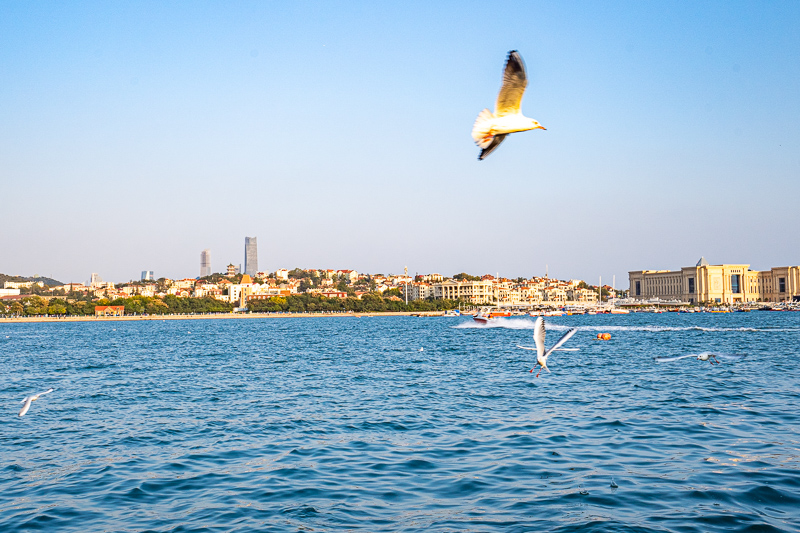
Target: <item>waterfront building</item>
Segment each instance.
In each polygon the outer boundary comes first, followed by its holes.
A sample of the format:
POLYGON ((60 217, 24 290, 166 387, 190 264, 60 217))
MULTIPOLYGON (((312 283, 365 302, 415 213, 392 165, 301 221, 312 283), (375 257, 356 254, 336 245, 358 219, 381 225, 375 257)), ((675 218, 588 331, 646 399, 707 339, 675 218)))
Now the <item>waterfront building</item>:
POLYGON ((95 316, 115 316, 119 317, 124 315, 124 306, 95 306, 95 316))
POLYGON ((423 300, 433 296, 434 292, 431 284, 423 282, 414 282, 406 285, 406 289, 409 301, 423 300))
POLYGON ((200 261, 200 277, 206 277, 212 275, 211 262, 211 256, 210 249, 205 249, 201 252, 200 261))
POLYGON ((258 270, 257 247, 257 237, 245 237, 245 254, 244 273, 250 276, 256 276, 258 270))
POLYGON ((749 270, 749 264, 731 264, 711 265, 702 257, 694 267, 684 267, 677 271, 657 270, 629 271, 630 297, 639 300, 645 300, 657 297, 662 300, 678 300, 691 303, 721 303, 725 304, 755 302, 769 302, 800 301, 800 266, 777 267, 764 271, 749 270))
POLYGON ((155 279, 154 276, 154 271, 147 271, 147 270, 141 272, 141 281, 151 281, 155 279))
POLYGON ((494 294, 492 281, 488 280, 482 281, 465 281, 447 280, 433 285, 433 295, 435 299, 464 300, 476 304, 488 304, 492 299, 494 294))

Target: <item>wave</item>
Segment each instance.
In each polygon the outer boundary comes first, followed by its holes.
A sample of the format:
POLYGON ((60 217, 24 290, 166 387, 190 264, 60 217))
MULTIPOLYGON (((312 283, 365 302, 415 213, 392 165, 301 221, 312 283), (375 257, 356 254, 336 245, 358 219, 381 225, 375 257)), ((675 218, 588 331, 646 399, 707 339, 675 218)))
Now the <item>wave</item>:
POLYGON ((735 328, 715 327, 689 326, 652 326, 648 325, 638 326, 569 326, 558 324, 546 325, 547 329, 560 330, 566 330, 575 327, 581 331, 625 331, 648 332, 672 332, 691 331, 714 332, 795 332, 800 331, 800 328, 764 328, 742 327, 735 328))
POLYGON ((490 329, 494 328, 513 329, 533 329, 534 325, 534 321, 524 318, 497 318, 488 323, 481 323, 473 321, 465 322, 452 326, 453 329, 490 329))
MULTIPOLYGON (((764 328, 742 327, 735 328, 692 326, 661 326, 651 325, 629 326, 593 325, 571 325, 555 324, 546 322, 546 330, 563 331, 573 328, 583 331, 607 332, 615 331, 652 332, 672 332, 691 331, 714 332, 798 332, 800 328, 764 328)), ((518 330, 534 329, 535 324, 534 320, 525 318, 497 318, 485 324, 472 321, 462 323, 452 326, 453 329, 489 329, 496 328, 518 330)))

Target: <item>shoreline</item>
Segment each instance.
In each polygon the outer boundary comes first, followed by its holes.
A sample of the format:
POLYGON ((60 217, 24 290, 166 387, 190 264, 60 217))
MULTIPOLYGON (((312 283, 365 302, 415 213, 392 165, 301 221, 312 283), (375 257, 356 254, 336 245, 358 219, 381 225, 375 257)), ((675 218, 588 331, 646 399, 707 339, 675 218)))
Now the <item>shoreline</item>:
POLYGON ((8 323, 71 322, 100 322, 178 320, 237 319, 278 318, 295 318, 299 317, 307 318, 342 317, 351 318, 396 316, 410 316, 441 317, 445 315, 443 311, 416 311, 414 312, 370 312, 346 313, 229 313, 186 315, 131 315, 118 317, 112 316, 74 316, 52 317, 35 316, 29 317, 16 317, 10 318, 0 317, 0 324, 8 323))

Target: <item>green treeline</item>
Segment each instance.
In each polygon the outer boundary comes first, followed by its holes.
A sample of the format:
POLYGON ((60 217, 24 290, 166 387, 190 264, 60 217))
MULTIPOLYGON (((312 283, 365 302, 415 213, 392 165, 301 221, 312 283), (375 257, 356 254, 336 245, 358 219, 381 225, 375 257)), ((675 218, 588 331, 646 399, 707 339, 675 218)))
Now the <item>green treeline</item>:
MULTIPOLYGON (((94 315, 95 306, 111 305, 116 306, 124 306, 126 315, 154 315, 199 313, 224 313, 233 311, 233 305, 210 297, 198 298, 182 298, 171 295, 160 297, 133 296, 128 298, 119 298, 112 301, 105 299, 94 301, 87 299, 69 301, 59 298, 48 300, 39 296, 33 295, 11 303, 0 302, 0 313, 5 314, 35 316, 44 315, 89 316, 94 315)), ((361 299, 353 298, 328 298, 311 294, 299 294, 286 297, 275 296, 265 300, 249 300, 247 309, 252 312, 290 312, 294 313, 311 312, 402 312, 438 311, 458 308, 459 303, 469 305, 465 302, 446 300, 421 300, 405 303, 392 298, 384 298, 377 294, 364 294, 361 299)))
POLYGON ((168 314, 230 312, 234 307, 230 304, 210 297, 200 298, 180 298, 172 295, 168 295, 162 298, 156 297, 134 296, 127 298, 119 298, 112 301, 101 299, 96 301, 84 300, 68 301, 64 299, 54 298, 49 301, 38 296, 31 296, 9 304, 0 303, 0 313, 34 316, 39 315, 56 315, 85 316, 94 315, 95 306, 109 305, 125 307, 125 314, 168 314))
POLYGON ((458 308, 460 302, 449 300, 437 300, 429 299, 410 302, 406 305, 404 302, 389 298, 384 298, 377 294, 364 294, 361 299, 352 297, 348 298, 328 298, 311 294, 299 294, 286 297, 275 296, 264 300, 248 300, 248 309, 253 312, 400 312, 438 311, 458 308))

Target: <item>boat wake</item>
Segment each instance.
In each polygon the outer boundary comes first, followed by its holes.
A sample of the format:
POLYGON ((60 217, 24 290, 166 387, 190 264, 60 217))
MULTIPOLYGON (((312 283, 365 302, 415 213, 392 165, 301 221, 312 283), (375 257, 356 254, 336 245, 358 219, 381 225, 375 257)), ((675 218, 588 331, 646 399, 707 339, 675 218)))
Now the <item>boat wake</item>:
POLYGON ((453 329, 489 329, 493 328, 512 329, 518 330, 521 329, 534 329, 534 321, 526 318, 495 318, 486 323, 481 323, 473 321, 459 323, 459 324, 452 326, 453 329))
MULTIPOLYGON (((601 332, 621 332, 625 331, 640 332, 678 332, 689 331, 712 332, 768 332, 772 333, 783 332, 798 332, 800 328, 764 328, 742 327, 737 328, 690 326, 670 326, 650 325, 632 326, 588 325, 581 326, 558 324, 546 322, 547 330, 562 331, 575 328, 580 331, 601 332)), ((451 327, 455 329, 489 329, 496 328, 518 330, 534 329, 535 323, 532 319, 524 318, 496 318, 487 323, 480 323, 472 321, 460 323, 451 327)))
POLYGON ((575 327, 579 330, 604 332, 613 331, 660 332, 703 331, 701 332, 795 332, 800 331, 800 328, 762 328, 742 327, 736 328, 714 327, 690 326, 650 326, 646 325, 640 326, 605 326, 601 325, 583 326, 570 326, 559 324, 548 324, 548 329, 559 330, 567 330, 575 327))

